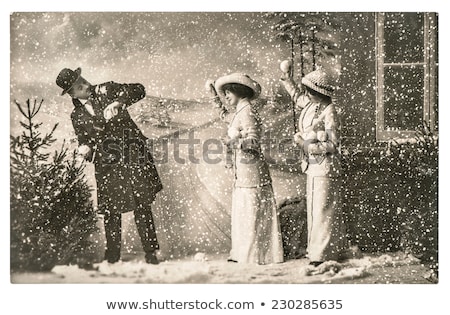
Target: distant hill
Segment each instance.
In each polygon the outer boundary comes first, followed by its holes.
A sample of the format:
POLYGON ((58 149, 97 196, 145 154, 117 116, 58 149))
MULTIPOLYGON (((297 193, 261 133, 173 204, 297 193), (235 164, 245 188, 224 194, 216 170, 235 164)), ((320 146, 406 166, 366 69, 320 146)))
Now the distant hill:
MULTIPOLYGON (((13 105, 15 99, 23 103, 28 99, 44 100, 43 106, 43 110, 47 112, 52 111, 56 113, 63 113, 71 111, 71 105, 66 96, 61 96, 61 89, 53 82, 34 82, 30 83, 20 82, 11 82, 10 89, 10 93, 11 105, 13 105)), ((146 103, 152 105, 156 105, 162 100, 168 110, 177 110, 193 106, 210 102, 210 98, 200 97, 197 99, 185 100, 173 98, 167 98, 151 95, 147 95, 140 103, 146 103)), ((262 106, 268 102, 265 98, 259 98, 256 104, 262 106)))

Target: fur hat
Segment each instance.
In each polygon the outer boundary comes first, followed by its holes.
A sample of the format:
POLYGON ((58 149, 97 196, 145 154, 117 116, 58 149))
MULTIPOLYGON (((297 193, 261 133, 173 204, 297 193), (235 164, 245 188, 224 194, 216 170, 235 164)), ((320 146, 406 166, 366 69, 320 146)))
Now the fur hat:
POLYGON ((253 90, 254 94, 252 98, 250 99, 255 99, 260 95, 261 91, 261 87, 258 82, 257 82, 252 79, 247 75, 242 73, 233 73, 228 75, 221 77, 215 81, 215 88, 218 93, 223 96, 225 94, 223 88, 224 85, 230 83, 235 83, 243 85, 253 90))
POLYGON ((302 78, 301 83, 315 91, 327 96, 332 97, 335 89, 330 75, 322 69, 318 69, 311 72, 306 75, 302 78))
POLYGON ((56 84, 63 89, 61 95, 63 95, 68 92, 79 78, 81 75, 81 68, 78 68, 74 71, 70 69, 66 68, 63 68, 58 75, 56 80, 56 84))

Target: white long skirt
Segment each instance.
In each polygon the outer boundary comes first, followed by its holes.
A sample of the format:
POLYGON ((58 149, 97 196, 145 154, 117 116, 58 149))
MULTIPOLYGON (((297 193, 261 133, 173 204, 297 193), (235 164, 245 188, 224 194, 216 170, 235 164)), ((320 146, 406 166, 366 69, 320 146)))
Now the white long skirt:
POLYGON ((283 262, 283 251, 279 220, 278 220, 275 201, 272 187, 270 184, 262 187, 248 188, 238 187, 234 187, 232 199, 231 230, 231 236, 232 246, 230 254, 230 259, 242 263, 248 263, 267 264, 283 262))
POLYGON ((341 182, 340 178, 333 178, 322 176, 313 176, 307 175, 307 215, 308 237, 307 256, 312 261, 338 260, 340 257, 346 245, 346 241, 345 226, 342 213, 340 192, 341 188, 341 182))

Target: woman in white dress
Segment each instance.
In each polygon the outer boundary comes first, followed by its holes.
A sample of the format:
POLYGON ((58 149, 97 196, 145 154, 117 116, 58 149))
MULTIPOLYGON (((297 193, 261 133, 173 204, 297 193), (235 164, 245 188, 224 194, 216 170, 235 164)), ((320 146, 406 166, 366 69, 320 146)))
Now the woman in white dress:
POLYGON ((334 87, 330 74, 321 69, 316 70, 303 77, 301 82, 303 86, 304 94, 289 74, 288 68, 282 81, 287 91, 296 105, 302 108, 298 124, 299 132, 294 135, 294 142, 303 148, 304 158, 302 164, 303 170, 307 175, 307 215, 308 237, 307 254, 311 265, 317 266, 328 260, 338 260, 342 258, 345 247, 347 245, 345 227, 342 213, 340 192, 341 188, 340 135, 340 117, 338 109, 332 101, 334 87))
POLYGON ((260 119, 257 111, 250 101, 256 99, 261 91, 260 85, 246 74, 235 73, 216 79, 214 86, 218 94, 214 101, 220 105, 221 111, 220 115, 223 120, 229 122, 227 136, 224 143, 231 152, 234 181, 233 182, 231 225, 231 237, 232 245, 228 261, 232 262, 266 264, 283 262, 283 249, 280 228, 269 169, 261 149, 260 141, 262 132, 260 119), (224 98, 230 107, 235 107, 234 113, 230 114, 226 108, 222 106, 219 95, 224 98))

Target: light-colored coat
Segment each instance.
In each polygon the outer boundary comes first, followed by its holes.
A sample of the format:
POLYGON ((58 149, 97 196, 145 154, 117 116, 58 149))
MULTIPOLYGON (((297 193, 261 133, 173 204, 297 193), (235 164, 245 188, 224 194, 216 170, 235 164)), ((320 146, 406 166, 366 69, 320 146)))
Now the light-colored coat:
POLYGON ((333 103, 327 105, 310 102, 308 98, 301 93, 291 78, 282 82, 296 105, 302 109, 299 119, 299 131, 304 141, 303 148, 305 154, 307 181, 307 211, 308 243, 307 252, 308 258, 312 261, 338 260, 346 245, 345 236, 345 226, 341 206, 341 186, 340 139, 340 121, 338 111, 333 103), (325 141, 311 140, 309 135, 319 124, 323 126, 327 135, 325 141))
POLYGON ((260 119, 258 113, 253 109, 251 104, 247 99, 243 99, 239 103, 234 114, 230 116, 228 131, 229 138, 235 138, 239 131, 239 136, 236 140, 235 147, 233 150, 233 163, 235 186, 248 188, 257 187, 261 187, 271 183, 271 179, 268 166, 266 162, 260 146, 260 140, 262 131, 260 119))
POLYGON ((229 124, 228 129, 228 136, 233 139, 232 152, 233 156, 234 182, 232 201, 231 226, 231 235, 232 247, 230 253, 230 260, 242 263, 255 263, 262 264, 279 263, 283 261, 283 248, 277 211, 268 164, 266 162, 260 146, 261 133, 262 133, 260 120, 258 114, 247 99, 241 99, 237 106, 235 113, 226 117, 229 124))
POLYGON ((305 159, 308 165, 305 172, 310 175, 321 176, 336 177, 341 174, 340 151, 340 131, 341 125, 339 111, 335 104, 331 103, 325 107, 320 104, 313 103, 305 95, 301 93, 292 79, 282 80, 282 82, 286 90, 290 95, 297 108, 301 109, 301 113, 299 117, 298 127, 302 137, 305 141, 304 149, 306 154, 305 159), (308 139, 308 135, 318 123, 323 123, 327 136, 327 141, 314 142, 308 139))
POLYGON ((336 177, 341 174, 340 149, 340 119, 335 106, 333 103, 329 104, 324 108, 319 104, 309 102, 302 111, 299 120, 299 130, 302 134, 302 136, 308 143, 304 145, 308 166, 305 172, 310 175, 321 176, 336 177), (321 123, 324 124, 325 131, 327 135, 327 141, 309 142, 308 136, 315 126, 321 123))

